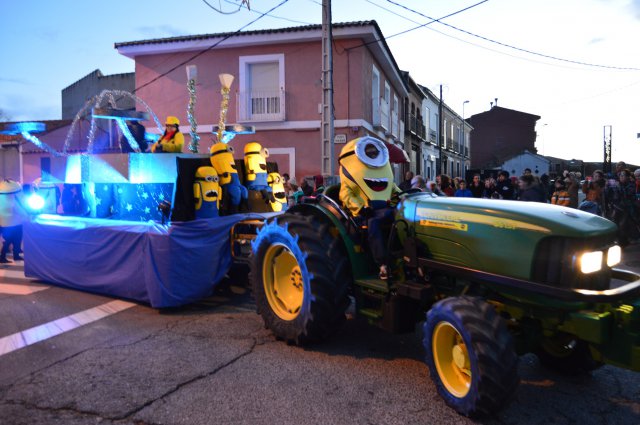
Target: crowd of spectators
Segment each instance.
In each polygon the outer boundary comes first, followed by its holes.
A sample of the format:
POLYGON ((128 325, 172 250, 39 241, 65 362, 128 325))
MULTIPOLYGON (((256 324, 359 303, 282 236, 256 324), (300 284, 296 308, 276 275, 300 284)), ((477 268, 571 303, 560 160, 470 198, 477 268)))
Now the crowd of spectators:
POLYGON ((616 223, 618 227, 618 240, 621 245, 627 245, 631 240, 640 239, 640 168, 631 173, 624 162, 618 162, 613 172, 606 174, 600 170, 594 171, 592 175, 581 181, 581 173, 565 171, 552 181, 547 174, 538 177, 533 175, 528 168, 520 177, 510 176, 507 171, 500 171, 496 178, 488 177, 483 180, 481 174, 473 174, 469 183, 459 178, 452 179, 444 174, 437 176, 435 182, 427 181, 421 176, 413 176, 404 183, 405 188, 417 188, 424 191, 429 191, 439 196, 449 196, 509 200, 546 203, 578 209, 602 216, 616 223), (580 203, 580 191, 585 199, 580 203))

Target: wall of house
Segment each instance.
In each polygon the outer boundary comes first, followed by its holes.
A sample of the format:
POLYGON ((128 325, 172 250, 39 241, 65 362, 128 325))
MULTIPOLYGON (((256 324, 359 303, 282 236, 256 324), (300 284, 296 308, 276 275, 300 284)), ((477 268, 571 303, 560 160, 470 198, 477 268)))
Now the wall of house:
MULTIPOLYGON (((286 113, 285 121, 261 122, 246 122, 256 127, 256 135, 239 135, 230 143, 240 152, 246 142, 255 140, 272 149, 296 151, 295 170, 286 170, 289 174, 298 176, 319 174, 321 166, 320 119, 319 107, 322 99, 321 64, 320 42, 301 43, 251 46, 231 49, 219 49, 208 52, 189 62, 198 67, 195 114, 200 130, 200 152, 208 150, 214 139, 213 135, 203 132, 203 126, 218 125, 221 98, 218 73, 230 73, 236 77, 231 89, 230 103, 226 121, 231 124, 239 121, 237 92, 241 89, 239 57, 248 56, 284 54, 285 103, 286 113)), ((363 43, 358 40, 338 40, 334 45, 334 94, 335 134, 344 134, 348 141, 374 130, 370 124, 372 120, 371 77, 374 60, 368 49, 359 47, 363 43)), ((181 123, 181 130, 185 135, 185 152, 190 140, 186 109, 189 100, 185 67, 181 67, 159 78, 162 73, 192 56, 192 52, 136 56, 136 79, 137 95, 144 99, 163 122, 168 115, 177 116, 181 123), (155 82, 145 86, 149 82, 157 78, 155 82)), ((334 159, 338 157, 343 145, 336 144, 334 159)), ((377 66, 381 72, 381 85, 386 79, 381 66, 377 66)), ((145 122, 145 127, 150 128, 151 123, 145 122)))
POLYGON ((541 176, 545 174, 549 175, 550 170, 549 161, 539 156, 528 153, 524 153, 508 160, 502 164, 500 168, 509 172, 510 175, 517 176, 524 174, 524 169, 527 168, 531 169, 534 176, 541 176))
MULTIPOLYGON (((126 73, 104 76, 98 69, 62 90, 62 119, 73 119, 78 112, 85 104, 89 99, 107 89, 114 90, 133 91, 135 83, 134 73, 126 73)), ((124 109, 130 109, 136 107, 130 98, 122 98, 117 103, 118 107, 124 109)))
POLYGON ((536 134, 535 129, 536 116, 515 111, 507 110, 502 109, 492 110, 471 117, 469 121, 474 128, 471 133, 471 143, 473 150, 471 161, 471 168, 491 168, 499 166, 506 159, 527 150, 531 152, 536 152, 535 145, 536 134))

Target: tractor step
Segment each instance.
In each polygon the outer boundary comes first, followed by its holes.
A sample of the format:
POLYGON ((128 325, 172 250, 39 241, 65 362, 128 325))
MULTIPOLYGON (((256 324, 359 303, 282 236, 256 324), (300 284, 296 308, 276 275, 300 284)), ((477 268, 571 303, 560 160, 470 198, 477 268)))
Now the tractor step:
POLYGON ((367 289, 383 294, 387 294, 389 291, 389 285, 387 280, 384 280, 372 278, 366 279, 356 279, 354 283, 358 286, 362 287, 363 289, 367 289))
POLYGON ((430 285, 413 281, 407 281, 403 282, 397 283, 395 285, 396 292, 398 295, 407 297, 424 303, 432 299, 433 295, 433 289, 430 285))
POLYGON ((369 308, 364 308, 366 309, 362 309, 358 310, 358 314, 359 314, 370 319, 377 320, 382 319, 383 315, 381 311, 369 308))

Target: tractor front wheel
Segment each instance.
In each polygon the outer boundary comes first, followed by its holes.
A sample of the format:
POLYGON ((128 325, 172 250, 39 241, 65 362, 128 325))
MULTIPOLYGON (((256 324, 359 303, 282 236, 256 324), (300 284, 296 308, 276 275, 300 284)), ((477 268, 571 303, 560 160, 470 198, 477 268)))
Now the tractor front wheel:
POLYGON ((519 382, 517 371, 518 358, 516 354, 511 336, 502 319, 491 305, 479 299, 468 297, 451 297, 436 303, 428 313, 424 328, 424 345, 426 352, 426 362, 439 393, 447 404, 463 415, 474 416, 493 413, 507 404, 519 382))
POLYGON ((258 312, 263 318, 266 327, 270 329, 277 338, 299 345, 324 339, 333 334, 342 323, 345 317, 345 311, 349 304, 348 291, 351 280, 348 258, 339 238, 332 235, 327 224, 320 223, 316 218, 292 214, 284 214, 262 227, 252 245, 251 283, 258 312))

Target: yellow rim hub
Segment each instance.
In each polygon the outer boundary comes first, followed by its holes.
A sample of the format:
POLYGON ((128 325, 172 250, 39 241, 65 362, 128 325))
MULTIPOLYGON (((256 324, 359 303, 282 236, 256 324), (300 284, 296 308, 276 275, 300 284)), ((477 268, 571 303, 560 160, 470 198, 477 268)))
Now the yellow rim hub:
POLYGON ((454 326, 447 322, 440 322, 436 326, 433 332, 432 343, 432 348, 433 356, 436 368, 441 381, 447 390, 456 397, 460 398, 465 397, 468 393, 470 388, 472 376, 471 377, 470 361, 467 348, 460 334, 454 326))
POLYGON ((304 289, 303 280, 299 264, 295 257, 289 248, 281 244, 275 244, 270 246, 265 254, 262 273, 264 287, 267 300, 271 308, 276 315, 283 320, 289 321, 293 320, 299 315, 302 305, 304 297, 304 289))

